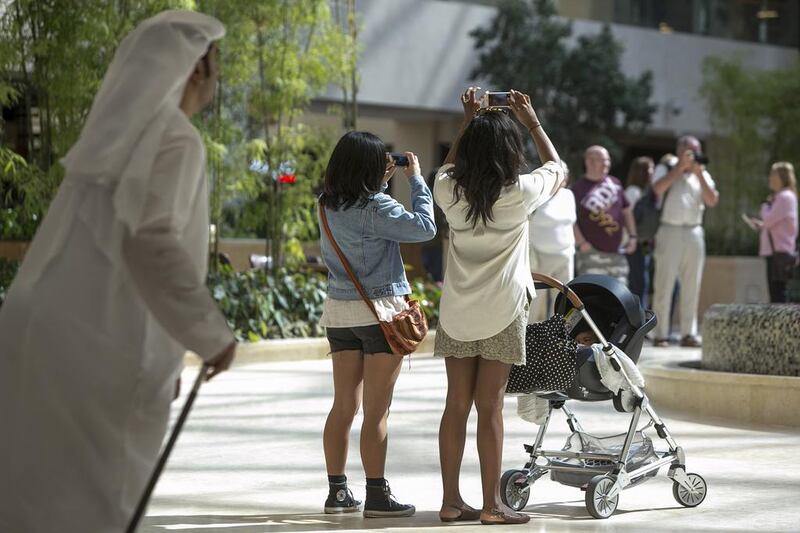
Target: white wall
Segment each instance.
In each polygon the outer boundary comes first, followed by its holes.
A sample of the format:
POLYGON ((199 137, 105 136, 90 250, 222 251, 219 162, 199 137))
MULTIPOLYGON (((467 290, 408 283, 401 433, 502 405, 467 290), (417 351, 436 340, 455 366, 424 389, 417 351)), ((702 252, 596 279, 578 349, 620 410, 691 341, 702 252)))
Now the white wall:
MULTIPOLYGON (((477 61, 469 31, 490 21, 495 11, 492 7, 472 4, 426 0, 358 0, 357 5, 363 23, 360 68, 361 84, 359 101, 363 104, 392 109, 398 118, 409 112, 459 112, 458 94, 470 83, 468 76, 477 61)), ((660 105, 651 128, 656 132, 673 135, 690 132, 703 137, 710 132, 709 120, 698 92, 702 77, 702 61, 708 55, 727 57, 739 55, 748 67, 766 69, 787 66, 798 59, 798 50, 684 34, 662 34, 655 30, 614 24, 612 33, 626 46, 622 67, 628 75, 637 75, 650 68, 654 74, 653 101, 660 105), (669 101, 682 107, 681 114, 673 115, 668 108, 669 101)), ((601 23, 577 19, 573 25, 574 33, 596 33, 601 27, 601 23)), ((332 90, 325 99, 339 99, 339 93, 332 90)))
MULTIPOLYGON (((358 121, 358 129, 372 132, 387 143, 393 145, 394 151, 411 151, 416 154, 420 162, 422 172, 425 177, 439 163, 437 149, 439 143, 450 143, 458 130, 459 119, 447 117, 443 118, 420 117, 403 119, 402 115, 397 118, 386 118, 365 116, 361 115, 358 121)), ((330 128, 341 133, 341 118, 316 112, 304 115, 298 121, 311 126, 330 128)), ((410 188, 399 169, 393 180, 392 189, 396 198, 410 207, 410 188)))
MULTIPOLYGON (((711 132, 709 117, 699 91, 702 81, 702 68, 704 59, 709 56, 729 58, 740 57, 746 68, 769 70, 788 66, 798 61, 798 51, 789 48, 741 42, 681 33, 663 34, 653 30, 624 25, 612 25, 614 37, 625 44, 622 69, 629 75, 636 75, 648 69, 652 70, 654 78, 652 101, 660 105, 653 117, 651 128, 673 134, 690 133, 705 136, 711 132), (677 116, 670 112, 670 102, 681 107, 681 112, 677 116)), ((601 24, 589 21, 574 21, 574 33, 594 33, 600 30, 601 24)))

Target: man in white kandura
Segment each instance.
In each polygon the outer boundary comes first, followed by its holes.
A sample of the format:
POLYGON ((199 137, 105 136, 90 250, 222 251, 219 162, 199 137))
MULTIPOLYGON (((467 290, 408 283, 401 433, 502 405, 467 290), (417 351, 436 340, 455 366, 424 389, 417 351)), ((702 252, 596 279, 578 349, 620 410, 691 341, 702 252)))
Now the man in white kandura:
POLYGON ((192 350, 213 366, 208 377, 228 368, 234 355, 235 339, 205 286, 208 245, 207 185, 204 174, 205 158, 202 140, 188 118, 208 105, 215 91, 217 71, 214 41, 224 36, 224 28, 218 20, 195 12, 167 11, 143 22, 122 41, 101 85, 79 140, 62 161, 67 173, 0 312, 0 532, 106 533, 123 531, 157 459, 185 349, 192 350))

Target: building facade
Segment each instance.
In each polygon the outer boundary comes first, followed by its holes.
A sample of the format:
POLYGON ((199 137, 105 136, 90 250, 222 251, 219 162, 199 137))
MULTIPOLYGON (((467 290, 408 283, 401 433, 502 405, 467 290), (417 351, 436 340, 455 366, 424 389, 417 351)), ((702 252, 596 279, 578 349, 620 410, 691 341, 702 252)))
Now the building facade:
MULTIPOLYGON (((598 33, 604 24, 609 24, 616 39, 626 46, 621 65, 626 74, 634 77, 647 70, 654 72, 652 101, 658 108, 645 135, 619 141, 626 149, 625 161, 639 155, 658 155, 673 150, 676 136, 689 133, 705 139, 711 134, 711 120, 699 93, 704 58, 711 56, 729 58, 738 57, 748 69, 774 69, 789 66, 798 60, 798 22, 800 1, 729 0, 559 0, 559 14, 572 20, 573 36, 598 33)), ((418 154, 425 173, 439 165, 460 122, 459 94, 472 83, 490 88, 469 76, 477 61, 470 30, 489 23, 497 11, 492 1, 388 0, 359 0, 356 5, 362 21, 358 128, 371 131, 382 137, 395 150, 411 150, 418 154)), ((341 99, 339 92, 333 90, 317 100, 304 119, 308 124, 339 127, 341 120, 323 112, 341 99)), ((400 199, 407 197, 403 181, 398 179, 394 189, 400 199)), ((624 175, 621 161, 613 170, 624 175)))

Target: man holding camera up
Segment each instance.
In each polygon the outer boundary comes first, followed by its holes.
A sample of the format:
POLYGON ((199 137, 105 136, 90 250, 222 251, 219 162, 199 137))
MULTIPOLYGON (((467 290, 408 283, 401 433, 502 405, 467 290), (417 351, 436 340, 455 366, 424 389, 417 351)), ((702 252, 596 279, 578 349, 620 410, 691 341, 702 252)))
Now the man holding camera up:
POLYGON ((677 143, 678 163, 671 169, 661 164, 657 167, 654 174, 653 191, 661 198, 662 206, 660 225, 655 237, 655 249, 654 310, 658 318, 655 345, 659 347, 669 346, 671 300, 676 279, 680 281, 680 322, 681 346, 699 347, 697 320, 699 294, 705 258, 705 247, 704 232, 702 225, 703 213, 706 207, 712 208, 717 204, 719 196, 712 178, 705 168, 707 160, 702 154, 699 140, 691 136, 682 136, 677 143))

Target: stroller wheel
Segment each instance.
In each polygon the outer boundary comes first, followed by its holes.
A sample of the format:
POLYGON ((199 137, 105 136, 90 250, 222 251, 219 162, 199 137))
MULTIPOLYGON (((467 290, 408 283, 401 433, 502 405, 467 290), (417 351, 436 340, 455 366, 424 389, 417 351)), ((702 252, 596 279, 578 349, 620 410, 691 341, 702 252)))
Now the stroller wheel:
POLYGON ((704 501, 707 493, 707 485, 703 477, 694 473, 687 473, 688 482, 692 486, 691 490, 684 487, 679 483, 673 480, 673 494, 676 501, 686 507, 695 507, 704 501))
POLYGON ((527 473, 522 470, 508 470, 502 476, 500 482, 500 493, 503 503, 515 511, 520 511, 526 507, 530 494, 530 486, 527 480, 527 473))
POLYGON ((615 479, 607 475, 599 475, 594 477, 589 481, 585 495, 585 503, 588 511, 594 518, 603 519, 610 517, 615 511, 618 505, 619 499, 619 492, 612 497, 608 496, 615 484, 615 479))
POLYGON ((633 412, 637 404, 637 398, 631 391, 621 390, 619 393, 614 395, 612 401, 614 407, 616 411, 624 413, 629 413, 633 412))

